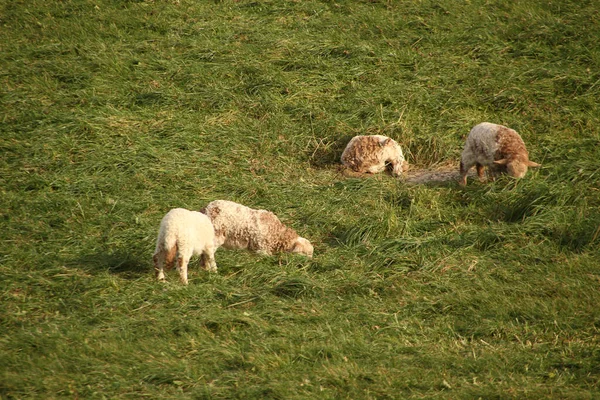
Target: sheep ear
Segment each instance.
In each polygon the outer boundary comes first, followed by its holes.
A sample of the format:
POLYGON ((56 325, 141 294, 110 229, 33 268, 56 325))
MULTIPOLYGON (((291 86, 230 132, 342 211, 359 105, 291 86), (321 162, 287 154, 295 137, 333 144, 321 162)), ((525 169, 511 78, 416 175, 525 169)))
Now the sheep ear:
POLYGON ((300 243, 297 241, 296 240, 293 244, 293 245, 290 251, 293 253, 295 253, 299 251, 300 247, 300 243))
POLYGON ((541 167, 541 164, 536 163, 531 161, 528 161, 527 166, 532 167, 541 167))
POLYGON ((379 142, 380 147, 384 147, 389 143, 391 139, 389 138, 388 138, 384 140, 379 142))
POLYGON ((508 159, 502 159, 500 160, 495 160, 494 163, 500 165, 505 165, 509 162, 508 159))

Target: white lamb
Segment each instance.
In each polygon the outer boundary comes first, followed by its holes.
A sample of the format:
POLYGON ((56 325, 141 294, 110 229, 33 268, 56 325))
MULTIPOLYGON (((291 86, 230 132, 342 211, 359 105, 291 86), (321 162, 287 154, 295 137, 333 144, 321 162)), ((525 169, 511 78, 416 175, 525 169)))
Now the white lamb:
POLYGON ((400 176, 409 166, 403 155, 402 149, 396 141, 388 137, 380 135, 372 135, 362 136, 354 136, 346 147, 341 157, 342 164, 356 172, 363 173, 378 173, 385 170, 387 163, 391 165, 393 175, 400 176))
POLYGON ((277 252, 286 252, 297 253, 312 257, 313 253, 313 245, 306 239, 301 237, 292 229, 284 225, 274 213, 264 210, 256 210, 231 201, 217 200, 210 203, 202 210, 212 221, 215 231, 215 243, 217 247, 222 246, 229 249, 245 249, 266 255, 270 255, 277 252))
POLYGON ((158 280, 165 280, 163 265, 167 270, 172 268, 177 257, 177 272, 178 270, 182 284, 188 284, 187 269, 190 258, 195 254, 201 255, 201 261, 205 269, 211 272, 216 272, 217 268, 214 257, 215 249, 215 234, 213 226, 210 220, 205 214, 180 208, 175 208, 168 212, 161 221, 156 247, 153 257, 155 272, 158 280))
POLYGON ((475 164, 480 181, 484 180, 484 167, 488 167, 488 172, 492 181, 498 173, 505 172, 514 177, 521 178, 526 174, 528 167, 537 167, 541 165, 529 160, 528 152, 522 139, 517 132, 505 126, 484 122, 473 127, 469 134, 461 157, 460 168, 460 184, 464 186, 467 181, 467 174, 470 168, 475 164))

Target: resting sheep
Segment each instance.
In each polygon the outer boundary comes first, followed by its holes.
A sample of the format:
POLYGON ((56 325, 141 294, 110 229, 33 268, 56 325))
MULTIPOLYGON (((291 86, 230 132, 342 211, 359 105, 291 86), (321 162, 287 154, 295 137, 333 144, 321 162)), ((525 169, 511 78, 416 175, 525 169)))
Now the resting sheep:
POLYGON ((155 272, 158 280, 165 280, 163 265, 167 270, 172 268, 177 257, 177 268, 182 283, 188 285, 187 266, 192 255, 199 254, 205 269, 212 272, 217 270, 214 254, 216 249, 215 244, 215 234, 213 226, 209 218, 202 213, 179 208, 175 208, 168 212, 163 218, 160 225, 156 248, 153 258, 155 272))
POLYGON ((530 161, 524 142, 517 132, 505 126, 484 122, 473 127, 469 134, 461 157, 460 168, 460 184, 464 186, 467 181, 467 174, 470 168, 475 164, 480 181, 484 180, 484 167, 488 167, 488 172, 492 181, 499 172, 505 172, 516 178, 521 178, 526 174, 528 167, 537 167, 541 165, 530 161))
POLYGON ((231 201, 217 200, 210 203, 202 210, 212 221, 215 231, 215 243, 217 247, 222 246, 229 249, 245 249, 266 255, 270 255, 277 252, 286 252, 297 253, 312 257, 313 253, 313 245, 306 239, 301 237, 292 229, 286 226, 271 212, 264 210, 256 210, 231 201))
POLYGON ((396 141, 388 137, 380 135, 371 135, 363 136, 354 136, 347 145, 341 157, 342 164, 356 172, 363 173, 378 173, 384 171, 388 162, 392 167, 392 174, 399 177, 404 171, 408 170, 408 164, 405 159, 401 148, 396 141))

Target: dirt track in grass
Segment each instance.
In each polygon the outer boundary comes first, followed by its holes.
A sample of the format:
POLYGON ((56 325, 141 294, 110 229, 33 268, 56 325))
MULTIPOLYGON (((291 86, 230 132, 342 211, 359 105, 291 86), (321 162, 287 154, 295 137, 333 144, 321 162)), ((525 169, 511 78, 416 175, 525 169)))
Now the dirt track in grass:
MULTIPOLYGON (((447 163, 438 165, 431 168, 411 168, 404 176, 402 179, 408 184, 429 184, 454 182, 458 183, 459 177, 460 176, 457 163, 447 163)), ((355 172, 348 169, 341 168, 343 176, 352 177, 358 178, 365 177, 373 177, 378 174, 364 174, 355 172)), ((471 179, 476 178, 476 174, 473 168, 467 176, 471 179)))
MULTIPOLYGON (((425 169, 410 169, 407 173, 405 179, 406 183, 415 184, 440 183, 444 183, 452 181, 458 182, 459 178, 459 173, 458 166, 454 164, 445 164, 433 168, 425 169)), ((472 170, 468 176, 471 177, 476 176, 472 170)))

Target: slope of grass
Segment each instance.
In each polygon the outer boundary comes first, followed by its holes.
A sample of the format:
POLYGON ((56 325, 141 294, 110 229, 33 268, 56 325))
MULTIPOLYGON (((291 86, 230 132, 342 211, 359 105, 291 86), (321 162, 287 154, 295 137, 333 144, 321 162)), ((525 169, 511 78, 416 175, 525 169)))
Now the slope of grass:
POLYGON ((574 398, 597 398, 600 369, 600 195, 600 109, 600 18, 597 1, 519 2, 260 1, 15 1, 0 1, 0 207, 1 271, 0 397, 5 398, 574 398), (155 282, 150 262, 160 218, 173 206, 197 209, 220 197, 271 210, 316 246, 313 260, 291 255, 261 257, 247 252, 217 251, 218 274, 209 275, 192 262, 189 287, 181 287, 172 273, 165 284, 155 282), (411 185, 387 175, 351 179, 340 173, 338 160, 347 141, 356 134, 385 134, 399 141, 414 169, 457 163, 469 128, 484 120, 508 125, 521 132, 533 160, 544 164, 519 181, 504 177, 487 185, 471 180, 465 189, 452 182, 411 185))

